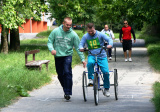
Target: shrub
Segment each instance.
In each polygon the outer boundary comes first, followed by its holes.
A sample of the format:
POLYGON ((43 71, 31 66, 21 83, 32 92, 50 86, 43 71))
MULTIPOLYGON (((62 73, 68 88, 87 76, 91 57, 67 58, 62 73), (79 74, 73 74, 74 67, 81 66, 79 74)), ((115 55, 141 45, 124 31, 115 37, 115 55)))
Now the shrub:
POLYGON ((152 102, 154 102, 156 108, 156 112, 160 112, 160 94, 159 96, 160 90, 160 83, 159 82, 155 82, 153 86, 154 93, 154 97, 152 98, 152 102))
POLYGON ((148 45, 147 49, 149 54, 150 55, 155 54, 159 54, 160 56, 160 43, 156 44, 152 44, 148 45))

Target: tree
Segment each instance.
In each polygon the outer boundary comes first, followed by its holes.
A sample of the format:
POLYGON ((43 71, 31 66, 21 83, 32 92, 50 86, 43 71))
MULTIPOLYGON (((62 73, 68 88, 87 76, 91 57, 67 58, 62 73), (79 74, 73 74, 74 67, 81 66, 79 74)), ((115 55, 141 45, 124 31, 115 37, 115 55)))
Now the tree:
POLYGON ((146 0, 97 0, 60 0, 62 1, 56 0, 47 0, 50 4, 50 12, 52 13, 52 17, 56 18, 59 25, 62 23, 64 17, 69 16, 73 18, 73 23, 79 23, 83 21, 84 23, 82 24, 85 24, 86 20, 88 22, 93 22, 96 24, 100 25, 106 23, 111 25, 111 27, 116 25, 121 26, 123 25, 121 24, 124 20, 128 20, 130 25, 136 29, 140 29, 139 30, 143 27, 143 23, 146 22, 150 24, 160 24, 158 20, 160 19, 160 1, 158 0, 152 0, 154 1, 146 0))
MULTIPOLYGON (((8 52, 8 48, 7 35, 6 35, 9 30, 10 28, 10 30, 15 29, 13 30, 18 31, 18 26, 21 26, 24 22, 25 24, 25 19, 30 19, 32 17, 37 20, 41 20, 40 19, 39 15, 48 7, 45 5, 41 4, 41 1, 39 0, 1 0, 0 8, 1 8, 0 12, 2 16, 0 18, 0 23, 3 27, 2 28, 2 32, 6 32, 7 33, 2 33, 3 37, 2 43, 1 46, 1 52, 5 53, 6 55, 8 52)), ((15 45, 19 45, 21 44, 17 44, 15 45)), ((18 39, 20 38, 18 37, 17 37, 18 39)))
POLYGON ((60 0, 62 1, 58 0, 48 0, 49 4, 50 4, 49 7, 50 11, 52 14, 51 18, 55 17, 56 21, 58 24, 59 25, 63 22, 63 18, 67 17, 68 16, 72 18, 73 19, 73 23, 80 23, 85 25, 86 23, 86 21, 93 22, 97 21, 96 20, 96 12, 97 8, 101 5, 102 1, 100 0, 96 1, 98 0, 60 0))

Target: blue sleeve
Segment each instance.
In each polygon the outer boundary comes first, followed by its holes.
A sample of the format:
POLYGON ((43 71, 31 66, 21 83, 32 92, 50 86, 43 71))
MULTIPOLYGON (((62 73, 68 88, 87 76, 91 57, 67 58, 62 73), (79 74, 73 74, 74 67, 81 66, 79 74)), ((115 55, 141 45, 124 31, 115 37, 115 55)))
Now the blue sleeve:
POLYGON ((113 47, 113 42, 112 38, 111 38, 108 36, 102 33, 103 34, 101 34, 104 41, 105 39, 108 43, 108 45, 112 45, 113 47))
POLYGON ((79 49, 83 49, 85 45, 86 41, 86 38, 84 34, 81 40, 79 45, 79 49))

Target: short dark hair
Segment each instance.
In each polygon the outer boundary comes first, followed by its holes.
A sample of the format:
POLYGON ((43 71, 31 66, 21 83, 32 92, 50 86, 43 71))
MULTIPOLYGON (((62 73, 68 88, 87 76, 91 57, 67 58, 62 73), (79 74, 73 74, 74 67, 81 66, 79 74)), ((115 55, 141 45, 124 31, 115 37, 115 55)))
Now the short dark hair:
POLYGON ((65 17, 63 21, 65 22, 65 20, 71 20, 69 21, 73 20, 69 17, 65 17))
POLYGON ((87 28, 91 29, 92 27, 96 28, 95 27, 93 23, 88 23, 87 26, 87 28))

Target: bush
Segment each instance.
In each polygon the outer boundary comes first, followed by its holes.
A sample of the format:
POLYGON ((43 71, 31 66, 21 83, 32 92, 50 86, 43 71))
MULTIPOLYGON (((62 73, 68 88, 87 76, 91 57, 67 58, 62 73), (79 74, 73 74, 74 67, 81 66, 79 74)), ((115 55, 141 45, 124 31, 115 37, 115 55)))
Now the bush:
POLYGON ((153 86, 154 93, 154 97, 152 98, 152 102, 154 102, 156 108, 156 112, 160 112, 160 94, 159 96, 160 90, 160 83, 159 82, 155 82, 153 86))
POLYGON ((152 44, 148 45, 147 49, 149 54, 149 55, 156 54, 160 55, 160 43, 156 44, 152 44))

